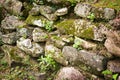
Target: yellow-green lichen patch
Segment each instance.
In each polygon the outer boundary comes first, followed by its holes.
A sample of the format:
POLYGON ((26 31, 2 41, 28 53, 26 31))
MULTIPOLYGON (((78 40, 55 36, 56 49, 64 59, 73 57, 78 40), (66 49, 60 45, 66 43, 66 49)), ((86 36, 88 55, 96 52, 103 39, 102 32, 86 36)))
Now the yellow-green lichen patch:
POLYGON ((95 4, 93 4, 94 6, 99 7, 107 7, 115 9, 118 11, 120 10, 120 0, 100 0, 95 4))
POLYGON ((80 37, 81 37, 89 39, 94 39, 94 34, 93 27, 89 27, 91 28, 88 28, 84 30, 82 30, 80 34, 79 33, 80 37))
POLYGON ((33 24, 35 20, 39 20, 43 21, 48 20, 42 16, 35 16, 29 15, 26 20, 25 22, 28 24, 33 25, 33 24))
POLYGON ((56 27, 62 32, 69 34, 73 34, 74 35, 75 30, 74 19, 68 19, 70 20, 65 20, 57 24, 56 27))

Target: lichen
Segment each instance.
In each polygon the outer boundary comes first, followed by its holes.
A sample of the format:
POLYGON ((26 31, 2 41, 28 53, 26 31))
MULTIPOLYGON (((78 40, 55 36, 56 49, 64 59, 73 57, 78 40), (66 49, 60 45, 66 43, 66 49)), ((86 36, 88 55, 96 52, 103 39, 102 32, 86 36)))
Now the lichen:
POLYGON ((75 29, 74 25, 75 27, 74 23, 74 19, 68 19, 70 20, 65 20, 61 22, 56 25, 58 29, 60 29, 61 32, 64 33, 62 32, 69 34, 73 34, 74 35, 75 29))

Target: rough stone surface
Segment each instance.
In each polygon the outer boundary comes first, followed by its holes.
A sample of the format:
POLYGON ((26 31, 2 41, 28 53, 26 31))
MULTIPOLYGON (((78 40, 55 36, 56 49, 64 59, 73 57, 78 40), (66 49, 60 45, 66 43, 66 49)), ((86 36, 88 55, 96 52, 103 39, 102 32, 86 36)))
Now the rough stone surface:
POLYGON ((120 50, 120 45, 119 47, 120 43, 120 38, 119 34, 115 31, 110 31, 105 33, 107 37, 107 38, 104 44, 108 51, 109 52, 113 55, 118 56, 120 56, 120 52, 119 54, 120 50))
POLYGON ((116 72, 120 73, 120 60, 112 60, 108 62, 107 65, 107 69, 111 71, 116 73, 116 72))
POLYGON ((1 25, 2 28, 4 29, 11 30, 15 30, 18 26, 22 26, 23 24, 24 23, 17 18, 19 17, 13 16, 6 16, 4 20, 2 20, 1 25))
POLYGON ((38 57, 39 55, 44 53, 43 45, 42 47, 40 44, 36 43, 33 42, 33 44, 30 39, 19 38, 21 39, 17 41, 17 44, 18 48, 19 48, 24 51, 28 54, 34 57, 38 57))
POLYGON ((35 28, 33 31, 32 36, 33 34, 33 41, 36 42, 45 42, 47 40, 48 36, 48 34, 43 31, 43 30, 39 28, 35 28))
POLYGON ((77 37, 75 37, 74 42, 75 43, 81 43, 77 46, 80 46, 86 49, 96 49, 97 45, 97 44, 87 41, 77 37))
POLYGON ((71 64, 73 64, 77 63, 78 59, 78 51, 74 48, 70 46, 64 46, 62 50, 63 55, 66 60, 71 64))
POLYGON ((61 68, 59 72, 58 72, 55 80, 85 80, 84 76, 76 69, 73 67, 63 67, 62 70, 61 68))
POLYGON ((105 8, 104 11, 104 18, 107 19, 111 19, 115 18, 115 16, 116 14, 114 9, 109 8, 105 8))
POLYGON ((105 57, 95 54, 97 53, 92 53, 84 50, 80 50, 79 53, 78 57, 79 61, 92 67, 92 68, 97 70, 98 71, 102 71, 104 68, 105 63, 106 65, 106 61, 105 57))
POLYGON ((54 59, 59 63, 63 65, 68 65, 68 61, 65 60, 61 51, 61 50, 56 47, 52 44, 48 44, 48 41, 45 47, 45 53, 46 55, 51 54, 53 58, 54 59))
POLYGON ((21 4, 23 3, 18 0, 4 0, 6 1, 2 4, 5 9, 9 12, 14 15, 20 15, 21 10, 23 5, 21 4))
POLYGON ((68 13, 68 8, 66 7, 64 8, 59 9, 54 13, 58 16, 62 16, 68 13))
POLYGON ((12 44, 16 43, 17 39, 16 34, 16 32, 11 33, 2 35, 2 41, 7 44, 12 44))
POLYGON ((102 32, 105 30, 106 30, 107 26, 101 26, 103 27, 99 26, 102 24, 97 24, 96 26, 96 24, 86 20, 78 19, 68 19, 70 20, 65 20, 55 25, 61 32, 62 33, 71 34, 75 36, 82 37, 83 38, 90 39, 98 41, 103 41, 105 38, 102 32))
POLYGON ((78 16, 82 17, 86 17, 90 15, 91 11, 91 9, 94 7, 90 6, 92 5, 79 3, 75 6, 74 11, 78 16))
POLYGON ((53 21, 56 20, 57 20, 57 15, 54 14, 54 9, 53 11, 52 7, 48 6, 40 6, 40 13, 48 19, 53 21))

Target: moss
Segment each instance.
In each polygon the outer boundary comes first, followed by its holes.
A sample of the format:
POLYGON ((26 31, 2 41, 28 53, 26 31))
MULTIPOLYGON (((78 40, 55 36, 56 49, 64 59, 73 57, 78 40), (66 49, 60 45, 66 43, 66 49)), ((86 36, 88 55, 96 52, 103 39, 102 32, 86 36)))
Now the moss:
POLYGON ((33 22, 36 20, 47 21, 47 19, 42 16, 35 16, 29 15, 25 21, 27 24, 33 25, 33 22))
POLYGON ((107 7, 115 9, 118 11, 120 10, 120 6, 119 3, 120 5, 120 0, 99 0, 97 3, 93 4, 93 5, 97 7, 102 7, 100 6, 105 7, 107 7))
POLYGON ((82 31, 81 32, 80 37, 86 38, 89 39, 94 39, 94 32, 92 27, 86 29, 82 31))
POLYGON ((66 20, 61 22, 56 25, 58 29, 59 27, 60 31, 68 34, 73 34, 74 35, 75 29, 74 25, 75 27, 74 23, 74 19, 68 19, 70 20, 66 20))

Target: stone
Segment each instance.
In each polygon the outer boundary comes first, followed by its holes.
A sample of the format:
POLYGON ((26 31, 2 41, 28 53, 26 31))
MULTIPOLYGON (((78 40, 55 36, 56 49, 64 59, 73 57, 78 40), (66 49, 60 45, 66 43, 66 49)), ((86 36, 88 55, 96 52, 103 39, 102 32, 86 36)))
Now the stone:
POLYGON ((67 14, 68 12, 68 8, 66 6, 65 8, 61 8, 56 11, 55 14, 58 16, 62 16, 67 14))
POLYGON ((2 4, 5 9, 10 13, 14 15, 20 15, 21 11, 23 5, 21 4, 23 3, 18 0, 4 0, 6 1, 2 4))
POLYGON ((57 74, 55 79, 53 80, 85 80, 84 76, 76 69, 73 67, 64 67, 61 69, 60 70, 57 74))
POLYGON ((29 30, 26 28, 18 28, 17 31, 17 36, 27 38, 25 37, 29 36, 29 30))
POLYGON ((111 71, 116 73, 120 73, 120 60, 112 60, 108 61, 107 65, 107 69, 111 71))
POLYGON ((2 42, 6 44, 15 44, 17 40, 16 32, 12 32, 14 33, 4 34, 2 36, 2 42))
POLYGON ((66 44, 62 39, 61 36, 56 36, 58 35, 54 36, 51 36, 51 41, 53 41, 54 45, 59 48, 63 48, 66 44))
POLYGON ((77 65, 82 69, 88 71, 90 71, 92 73, 98 74, 98 72, 102 71, 104 68, 105 63, 106 65, 107 59, 105 57, 98 55, 95 53, 89 52, 85 50, 81 50, 79 51, 76 49, 70 46, 65 46, 62 51, 63 55, 65 59, 66 60, 72 65, 77 65), (83 67, 84 65, 84 69, 83 67))
POLYGON ((44 16, 49 20, 55 21, 56 19, 57 21, 57 15, 54 14, 54 12, 55 12, 53 8, 49 6, 40 6, 40 13, 44 16))
POLYGON ((61 50, 56 47, 52 44, 48 42, 47 41, 45 48, 45 54, 47 55, 51 54, 52 58, 57 62, 61 64, 66 66, 67 64, 68 66, 68 63, 64 58, 62 53, 61 50))
POLYGON ((47 2, 52 2, 50 3, 57 4, 62 3, 62 0, 47 0, 47 2))
POLYGON ((25 24, 17 18, 19 17, 13 16, 6 16, 4 20, 2 20, 1 25, 2 28, 8 30, 14 30, 19 26, 21 26, 25 24))
POLYGON ((35 6, 29 11, 29 15, 39 15, 40 14, 39 9, 40 7, 37 5, 35 6))
MULTIPOLYGON (((103 41, 105 38, 103 33, 104 29, 105 31, 108 25, 106 23, 106 26, 101 26, 101 23, 96 24, 92 22, 86 20, 80 19, 67 19, 63 21, 62 21, 54 26, 59 30, 60 30, 61 33, 67 34, 71 34, 75 36, 83 38, 88 39, 99 41, 103 41), (98 32, 100 33, 97 33, 98 32)), ((102 25, 104 25, 103 23, 102 25)))
POLYGON ((28 57, 25 53, 15 46, 6 45, 2 45, 4 46, 1 46, 2 50, 5 54, 5 57, 4 55, 3 60, 8 61, 6 62, 10 65, 8 66, 11 66, 13 62, 18 63, 26 64, 26 62, 25 62, 28 58, 28 57))
POLYGON ((88 18, 88 15, 89 17, 92 13, 94 17, 94 18, 99 19, 100 18, 109 20, 114 18, 116 14, 116 11, 114 9, 110 8, 101 8, 93 7, 92 5, 84 3, 77 3, 77 4, 74 9, 74 13, 79 16, 84 18, 88 18))
POLYGON ((107 60, 106 58, 95 53, 89 52, 85 50, 80 50, 78 53, 78 57, 79 61, 83 63, 92 67, 92 69, 96 69, 96 71, 99 71, 97 72, 104 70, 104 65, 106 64, 107 60))
POLYGON ((48 20, 44 17, 42 16, 35 16, 29 15, 26 20, 26 22, 25 20, 26 24, 30 25, 34 25, 40 27, 44 27, 43 21, 44 21, 48 20))
POLYGON ((115 18, 115 19, 109 21, 109 23, 114 27, 112 28, 119 29, 120 29, 120 11, 115 18))
POLYGON ((63 57, 66 59, 64 60, 66 60, 71 64, 73 65, 77 63, 78 61, 78 51, 74 48, 70 46, 64 46, 62 50, 63 57))
POLYGON ((85 49, 92 49, 93 50, 97 48, 97 44, 93 43, 94 42, 87 41, 83 39, 76 37, 75 37, 74 41, 74 45, 76 43, 81 43, 77 46, 80 46, 84 48, 85 49))
POLYGON ((113 31, 108 31, 104 34, 106 34, 107 38, 104 44, 104 45, 108 51, 109 52, 113 55, 118 56, 116 57, 120 57, 120 52, 119 54, 120 50, 120 45, 119 47, 120 43, 120 37, 118 33, 119 32, 113 31))
POLYGON ((74 11, 74 13, 81 17, 86 17, 90 15, 91 11, 91 10, 93 7, 92 6, 88 4, 79 3, 75 6, 74 11))
POLYGON ((43 29, 38 28, 34 28, 32 35, 33 37, 33 41, 36 42, 45 42, 47 40, 48 36, 49 35, 42 30, 43 29))
POLYGON ((116 12, 114 9, 110 8, 105 8, 104 11, 104 18, 110 20, 108 19, 112 19, 115 18, 116 12))
POLYGON ((19 38, 21 39, 17 41, 17 47, 26 52, 26 54, 28 54, 34 57, 40 57, 38 56, 44 53, 44 51, 43 46, 39 44, 34 42, 32 43, 30 39, 19 38))

